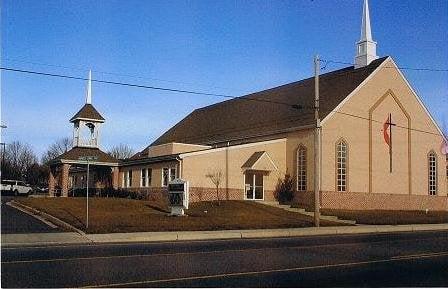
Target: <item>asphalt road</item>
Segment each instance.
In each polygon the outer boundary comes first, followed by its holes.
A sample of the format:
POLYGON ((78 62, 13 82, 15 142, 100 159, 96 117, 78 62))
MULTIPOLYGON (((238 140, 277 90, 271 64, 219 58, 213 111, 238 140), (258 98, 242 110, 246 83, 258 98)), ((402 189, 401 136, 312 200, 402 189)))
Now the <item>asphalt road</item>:
POLYGON ((4 234, 36 233, 62 232, 62 230, 57 228, 53 228, 29 215, 11 207, 5 204, 13 198, 10 197, 1 196, 1 233, 4 234))
POLYGON ((92 286, 115 287, 367 287, 386 286, 390 287, 439 286, 448 286, 448 231, 442 232, 430 232, 308 237, 292 238, 202 241, 184 242, 84 245, 2 248, 1 277, 2 287, 69 287, 92 286))

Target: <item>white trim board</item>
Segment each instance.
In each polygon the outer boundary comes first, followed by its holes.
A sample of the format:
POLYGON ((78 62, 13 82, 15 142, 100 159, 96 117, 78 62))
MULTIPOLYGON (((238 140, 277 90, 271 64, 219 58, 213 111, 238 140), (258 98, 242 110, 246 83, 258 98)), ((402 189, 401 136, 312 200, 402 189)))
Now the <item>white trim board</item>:
POLYGON ((343 101, 339 103, 337 107, 332 110, 321 122, 321 126, 337 112, 334 111, 339 111, 339 109, 343 107, 343 105, 349 101, 353 95, 354 95, 372 78, 380 71, 388 60, 392 60, 391 61, 395 68, 399 73, 402 78, 421 106, 426 113, 429 117, 441 136, 445 141, 448 141, 440 128, 437 123, 434 119, 429 111, 424 104, 421 99, 412 87, 409 82, 398 67, 392 57, 388 56, 383 62, 383 63, 376 68, 367 78, 346 97, 343 101))
POLYGON ((273 161, 269 154, 265 151, 263 153, 256 161, 252 166, 252 167, 256 167, 254 166, 260 161, 262 157, 266 155, 268 159, 276 170, 278 171, 278 168, 273 161))
POLYGON ((388 60, 393 58, 389 56, 363 81, 362 81, 360 85, 359 85, 342 101, 320 122, 321 126, 330 118, 337 112, 334 111, 337 111, 355 95, 366 83, 370 81, 370 79, 374 77, 383 67, 388 60))
POLYGON ((271 140, 267 141, 257 142, 246 144, 236 145, 232 146, 228 146, 199 151, 186 153, 179 154, 179 158, 183 158, 191 156, 206 154, 228 150, 238 149, 243 148, 269 144, 281 142, 286 142, 286 138, 282 138, 280 139, 271 140))
POLYGON ((414 95, 419 103, 422 107, 431 120, 434 125, 439 132, 442 137, 445 141, 445 142, 448 141, 445 137, 445 136, 435 120, 419 96, 416 92, 412 87, 409 82, 398 67, 393 59, 391 58, 393 64, 398 72, 405 82, 408 87, 414 95))

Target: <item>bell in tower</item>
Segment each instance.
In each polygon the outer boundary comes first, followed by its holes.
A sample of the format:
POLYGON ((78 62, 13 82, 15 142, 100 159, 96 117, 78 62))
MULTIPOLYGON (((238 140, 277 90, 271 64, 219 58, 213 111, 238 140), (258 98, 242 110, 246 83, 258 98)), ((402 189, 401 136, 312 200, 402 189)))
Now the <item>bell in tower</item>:
POLYGON ((69 120, 74 124, 73 141, 73 147, 86 147, 99 148, 99 129, 101 125, 105 120, 100 114, 94 107, 91 103, 92 102, 91 77, 91 71, 89 71, 89 75, 87 87, 86 98, 86 104, 69 120))

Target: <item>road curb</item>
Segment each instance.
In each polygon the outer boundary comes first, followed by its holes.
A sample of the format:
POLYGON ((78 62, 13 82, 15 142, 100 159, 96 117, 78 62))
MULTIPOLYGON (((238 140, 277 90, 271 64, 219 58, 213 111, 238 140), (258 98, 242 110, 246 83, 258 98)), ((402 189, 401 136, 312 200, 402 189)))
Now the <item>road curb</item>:
POLYGON ((85 232, 75 227, 60 219, 49 214, 34 208, 25 205, 21 203, 14 200, 11 201, 6 204, 9 204, 14 207, 15 206, 19 208, 27 211, 31 215, 35 215, 40 216, 57 225, 71 231, 74 231, 81 235, 86 236, 85 232))

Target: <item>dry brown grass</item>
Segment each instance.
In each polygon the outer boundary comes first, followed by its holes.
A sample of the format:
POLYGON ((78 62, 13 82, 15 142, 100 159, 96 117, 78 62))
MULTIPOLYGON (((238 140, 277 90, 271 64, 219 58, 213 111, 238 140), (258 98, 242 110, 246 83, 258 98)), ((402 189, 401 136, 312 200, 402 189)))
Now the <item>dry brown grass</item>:
MULTIPOLYGON (((176 217, 168 216, 168 212, 153 206, 149 202, 127 199, 103 198, 89 198, 89 226, 88 233, 138 232, 143 231, 184 231, 209 230, 251 229, 309 227, 313 225, 311 217, 248 201, 222 201, 220 206, 211 202, 192 203, 186 217, 176 217)), ((82 230, 85 228, 86 204, 86 198, 19 198, 19 202, 43 211, 59 218, 82 230)), ((339 225, 333 222, 322 221, 322 226, 339 225)))
POLYGON ((424 211, 404 211, 382 210, 356 211, 358 210, 335 210, 325 209, 321 212, 331 215, 334 215, 344 219, 356 220, 357 224, 386 225, 418 224, 444 223, 448 223, 448 211, 430 211, 427 213, 424 211))

